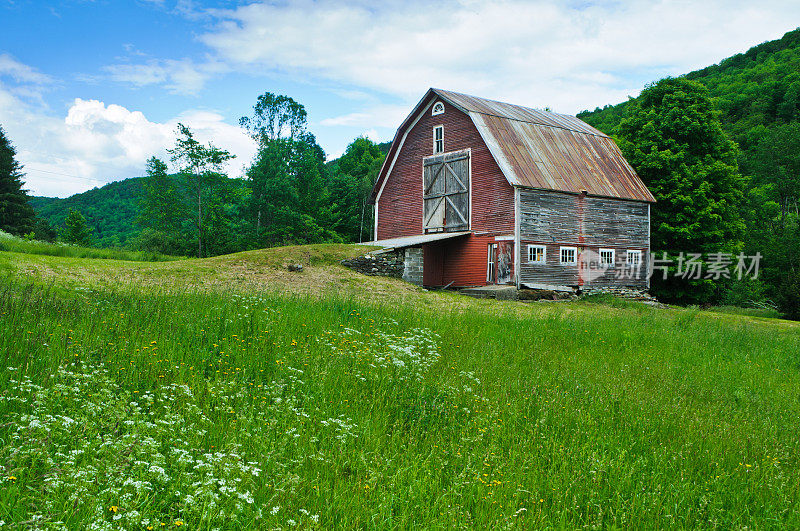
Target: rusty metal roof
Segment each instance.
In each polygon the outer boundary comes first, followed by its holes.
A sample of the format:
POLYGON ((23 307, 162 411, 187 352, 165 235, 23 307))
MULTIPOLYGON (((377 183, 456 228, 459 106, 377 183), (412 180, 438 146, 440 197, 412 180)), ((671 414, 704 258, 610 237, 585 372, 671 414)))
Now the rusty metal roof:
POLYGON ((619 149, 611 138, 576 117, 486 99, 459 93, 432 88, 426 94, 398 130, 372 193, 373 201, 391 169, 390 161, 399 149, 401 135, 431 99, 439 97, 469 115, 500 168, 511 185, 540 189, 577 193, 584 191, 591 195, 650 202, 656 200, 625 159, 619 149))
POLYGON ((574 116, 562 114, 501 102, 434 88, 432 91, 453 105, 465 112, 481 114, 547 126, 561 128, 599 136, 608 136, 574 116))

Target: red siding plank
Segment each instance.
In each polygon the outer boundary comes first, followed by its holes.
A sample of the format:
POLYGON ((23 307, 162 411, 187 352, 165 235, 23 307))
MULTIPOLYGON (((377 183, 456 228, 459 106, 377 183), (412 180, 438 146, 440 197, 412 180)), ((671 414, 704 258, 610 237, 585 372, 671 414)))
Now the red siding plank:
MULTIPOLYGON (((423 158, 433 154, 433 128, 438 125, 444 125, 444 147, 446 152, 471 148, 471 162, 472 194, 470 207, 472 222, 471 229, 476 232, 488 232, 493 234, 514 233, 514 193, 488 149, 469 116, 445 102, 445 113, 431 117, 430 109, 422 110, 423 115, 408 133, 403 145, 399 150, 394 166, 386 181, 383 191, 378 201, 377 240, 422 234, 422 214, 423 210, 422 187, 423 158)), ((445 270, 449 268, 447 256, 445 258, 445 270)), ((470 275, 470 281, 477 277, 470 275)))

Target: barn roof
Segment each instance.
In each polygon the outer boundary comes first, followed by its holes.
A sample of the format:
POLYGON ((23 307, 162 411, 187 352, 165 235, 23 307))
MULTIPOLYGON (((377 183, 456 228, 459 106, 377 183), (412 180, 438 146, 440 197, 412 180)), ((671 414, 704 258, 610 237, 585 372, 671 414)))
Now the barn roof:
POLYGON ((612 139, 574 116, 550 112, 439 89, 431 88, 399 128, 378 178, 372 196, 374 201, 387 176, 404 133, 433 99, 441 99, 469 115, 510 185, 548 190, 578 193, 585 191, 590 195, 651 202, 656 200, 625 159, 612 139))

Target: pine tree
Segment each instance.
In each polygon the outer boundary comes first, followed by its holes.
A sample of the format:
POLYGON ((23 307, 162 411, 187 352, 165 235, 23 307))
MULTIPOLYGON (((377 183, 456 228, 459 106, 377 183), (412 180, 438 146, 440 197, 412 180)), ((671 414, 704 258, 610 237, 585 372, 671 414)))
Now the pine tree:
POLYGON ((34 211, 28 202, 27 192, 23 189, 22 172, 22 165, 15 159, 16 151, 0 126, 0 230, 17 235, 27 234, 34 229, 35 215, 34 211))

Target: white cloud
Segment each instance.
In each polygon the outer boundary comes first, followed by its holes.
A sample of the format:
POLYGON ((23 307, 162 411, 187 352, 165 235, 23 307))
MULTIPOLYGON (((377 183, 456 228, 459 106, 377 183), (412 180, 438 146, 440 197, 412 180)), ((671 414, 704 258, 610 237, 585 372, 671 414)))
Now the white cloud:
POLYGON ((320 126, 346 126, 367 127, 396 128, 409 113, 411 109, 406 105, 376 105, 367 107, 362 111, 323 119, 318 122, 320 126))
POLYGON ((49 76, 40 72, 35 69, 16 60, 10 54, 0 54, 0 77, 5 76, 9 77, 19 83, 26 83, 44 85, 52 82, 52 78, 49 76))
MULTIPOLYGON (((216 58, 241 71, 263 70, 290 74, 304 80, 325 80, 402 97, 410 103, 431 85, 536 106, 548 106, 563 112, 575 112, 588 106, 624 100, 627 95, 637 93, 644 81, 708 65, 758 42, 781 36, 800 16, 800 4, 795 2, 693 1, 574 2, 509 0, 492 2, 469 0, 440 2, 433 10, 428 3, 307 1, 251 4, 228 10, 213 10, 220 23, 200 39, 216 53, 216 58)), ((361 123, 365 115, 377 116, 367 111, 326 121, 330 124, 361 123)))
POLYGON ((110 74, 111 79, 118 82, 129 83, 138 87, 155 84, 162 85, 171 93, 185 95, 196 95, 211 77, 225 71, 226 67, 221 63, 211 60, 207 60, 198 64, 188 59, 176 60, 160 60, 152 59, 142 64, 129 64, 129 63, 110 65, 103 69, 110 74))
POLYGON ((114 180, 143 175, 146 160, 151 156, 167 157, 166 149, 174 143, 176 126, 180 122, 189 126, 201 142, 213 141, 217 146, 230 151, 238 157, 229 164, 228 171, 235 176, 240 175, 242 166, 250 161, 255 151, 254 143, 236 126, 225 123, 223 116, 214 112, 197 110, 184 112, 165 122, 151 122, 142 112, 129 110, 123 106, 78 98, 73 101, 64 117, 58 117, 26 104, 0 86, 0 121, 17 150, 18 158, 25 167, 26 186, 34 195, 67 196, 114 180))

